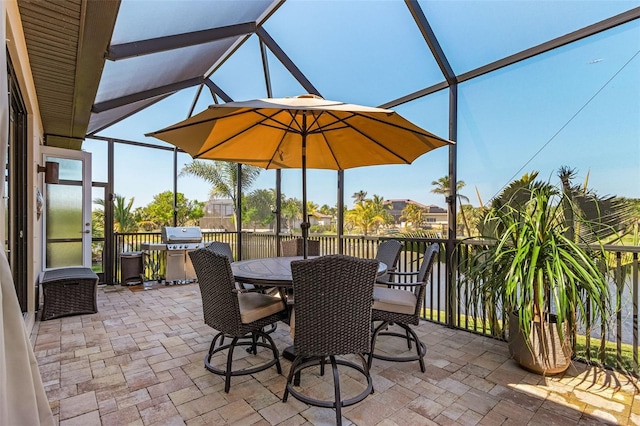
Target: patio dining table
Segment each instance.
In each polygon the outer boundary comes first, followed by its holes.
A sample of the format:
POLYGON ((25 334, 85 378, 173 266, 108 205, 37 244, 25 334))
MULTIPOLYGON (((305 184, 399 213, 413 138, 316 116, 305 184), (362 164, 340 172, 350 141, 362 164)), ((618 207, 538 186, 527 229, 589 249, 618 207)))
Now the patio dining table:
MULTIPOLYGON (((302 260, 303 256, 297 256, 293 257, 277 257, 253 259, 235 262, 230 263, 235 281, 260 286, 270 286, 282 288, 289 288, 293 285, 291 269, 291 262, 295 260, 302 260)), ((387 265, 381 262, 378 264, 378 276, 383 275, 387 269, 387 265)), ((310 259, 315 257, 311 256, 310 259)))
MULTIPOLYGON (((238 282, 260 286, 278 287, 283 295, 287 290, 292 288, 293 284, 291 269, 291 262, 297 260, 303 259, 303 255, 293 257, 282 257, 260 258, 234 262, 230 263, 234 279, 238 282)), ((295 357, 293 353, 293 345, 285 349, 283 353, 283 357, 292 361, 295 357)), ((379 262, 377 274, 382 276, 387 270, 387 265, 382 262, 379 262)))

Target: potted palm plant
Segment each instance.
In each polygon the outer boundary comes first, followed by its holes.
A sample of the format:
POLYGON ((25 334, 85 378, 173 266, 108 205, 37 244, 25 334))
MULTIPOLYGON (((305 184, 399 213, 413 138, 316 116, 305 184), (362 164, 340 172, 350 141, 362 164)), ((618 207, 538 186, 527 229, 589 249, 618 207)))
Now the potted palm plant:
POLYGON ((599 262, 603 257, 602 245, 588 246, 580 242, 580 234, 584 234, 589 227, 586 222, 579 226, 580 232, 576 234, 574 225, 582 217, 568 193, 549 184, 535 182, 536 173, 524 177, 509 187, 487 212, 480 228, 483 240, 490 240, 468 264, 461 266, 465 278, 461 281, 465 291, 471 294, 471 298, 493 309, 497 318, 501 312, 508 325, 508 341, 511 355, 524 369, 541 374, 555 374, 565 371, 571 362, 574 337, 579 323, 588 326, 608 315, 609 303, 608 283, 599 262), (567 223, 566 217, 572 217, 572 226, 567 223))

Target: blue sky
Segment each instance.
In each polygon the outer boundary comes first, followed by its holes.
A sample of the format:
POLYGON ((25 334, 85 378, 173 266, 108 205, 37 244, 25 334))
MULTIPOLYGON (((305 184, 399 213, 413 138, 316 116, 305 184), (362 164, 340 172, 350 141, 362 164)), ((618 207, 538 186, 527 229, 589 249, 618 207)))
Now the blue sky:
MULTIPOLYGON (((589 186, 601 194, 640 198, 640 23, 634 22, 460 85, 458 111, 458 179, 467 182, 462 192, 477 207, 480 197, 485 203, 511 181, 530 171, 539 170, 541 178, 554 181, 557 169, 564 165, 578 169, 577 184, 589 173, 589 186)), ((443 80, 403 1, 289 1, 264 26, 325 98, 376 106, 443 80)), ((459 74, 639 5, 638 1, 461 1, 437 2, 420 2, 455 72, 459 74)), ((444 147, 421 156, 412 165, 366 167, 345 171, 345 202, 351 206, 351 194, 361 190, 390 199, 412 199, 422 203, 445 206, 442 197, 431 193, 431 182, 448 174, 449 152, 444 147)), ((118 145, 116 149, 116 193, 135 199, 135 206, 146 205, 156 193, 172 189, 171 172, 174 162, 171 154, 118 145)), ((144 134, 185 119, 196 89, 181 92, 101 132, 100 135, 163 145, 144 134)), ((235 100, 266 97, 258 41, 252 37, 211 79, 235 100)), ((443 91, 395 108, 398 113, 435 134, 448 138, 448 91, 443 91)), ((336 205, 336 171, 308 171, 308 199, 319 204, 336 205)), ((268 57, 275 97, 294 96, 305 92, 273 56, 268 57)), ((106 181, 106 150, 102 141, 87 140, 82 148, 94 154, 94 181, 106 181)), ((178 190, 191 199, 206 200, 209 189, 205 183, 192 178, 180 178, 178 190)), ((284 170, 283 191, 287 196, 301 198, 300 170, 284 170)), ((275 171, 264 171, 254 188, 275 188, 275 171)), ((198 103, 197 112, 205 108, 213 100, 205 96, 198 103)), ((179 167, 191 160, 185 153, 179 157, 179 167)))

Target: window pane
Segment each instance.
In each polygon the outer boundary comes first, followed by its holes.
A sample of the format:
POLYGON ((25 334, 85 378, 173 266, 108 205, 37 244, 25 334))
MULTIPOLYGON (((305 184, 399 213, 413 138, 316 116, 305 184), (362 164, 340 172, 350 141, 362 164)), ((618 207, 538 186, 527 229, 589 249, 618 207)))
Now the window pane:
MULTIPOLYGON (((47 241, 47 268, 75 265, 82 265, 83 260, 82 253, 82 236, 83 228, 82 205, 82 186, 56 184, 47 186, 46 193, 46 207, 47 233, 46 237, 47 241), (71 242, 67 240, 77 240, 71 242)), ((67 164, 77 160, 61 161, 60 172, 62 180, 62 170, 73 170, 73 167, 63 167, 62 164, 67 164)))

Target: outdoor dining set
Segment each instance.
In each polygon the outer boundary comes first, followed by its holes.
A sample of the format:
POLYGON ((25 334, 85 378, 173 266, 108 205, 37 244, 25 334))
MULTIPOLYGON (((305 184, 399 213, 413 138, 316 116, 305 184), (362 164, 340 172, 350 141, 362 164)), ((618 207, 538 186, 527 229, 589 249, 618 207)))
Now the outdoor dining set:
POLYGON ((274 367, 282 374, 279 352, 270 334, 280 321, 290 325, 293 344, 281 354, 292 362, 282 399, 285 403, 290 395, 310 405, 335 409, 337 424, 341 424, 341 409, 361 401, 374 391, 370 369, 374 359, 398 362, 417 361, 424 373, 426 348, 410 325, 418 325, 426 286, 439 251, 438 244, 429 245, 425 251, 418 272, 401 272, 396 269, 402 245, 397 240, 388 240, 380 245, 375 259, 366 259, 337 254, 321 256, 312 248, 308 256, 290 256, 234 262, 231 247, 226 243, 216 242, 189 253, 198 279, 202 299, 204 322, 217 331, 204 362, 206 369, 225 378, 225 393, 230 391, 231 377, 256 373, 274 367), (333 398, 327 401, 307 392, 299 385, 312 370, 322 374, 329 364, 333 375, 333 398), (397 355, 376 351, 376 341, 386 334, 412 351, 397 355), (341 391, 339 367, 341 371, 350 371, 352 376, 361 376, 363 386, 357 395, 341 391), (239 362, 233 352, 242 346, 256 360, 239 362), (391 331, 399 326, 403 332, 391 331))

